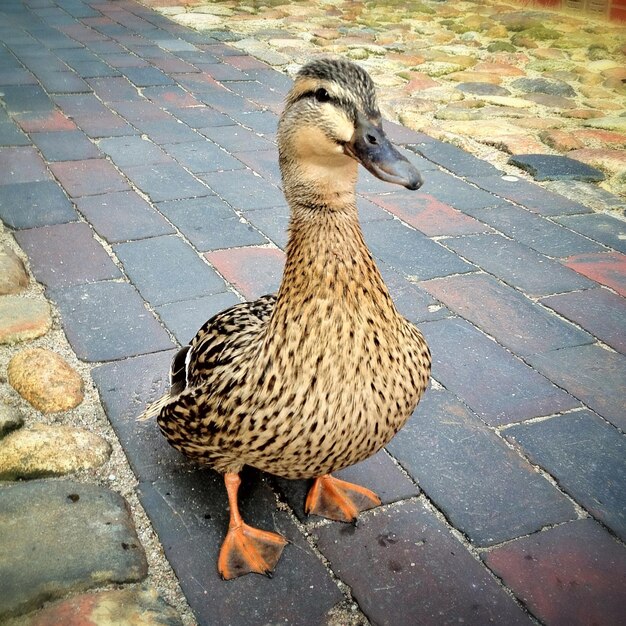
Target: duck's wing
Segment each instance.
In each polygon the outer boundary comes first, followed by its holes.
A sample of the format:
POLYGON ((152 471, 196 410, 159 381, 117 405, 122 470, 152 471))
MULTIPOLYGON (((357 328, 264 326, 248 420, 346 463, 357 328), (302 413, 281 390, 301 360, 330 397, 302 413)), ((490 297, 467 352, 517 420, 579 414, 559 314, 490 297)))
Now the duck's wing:
POLYGON ((230 378, 241 379, 241 363, 251 356, 262 340, 264 332, 273 310, 276 299, 275 295, 266 295, 256 300, 235 305, 217 314, 208 320, 197 333, 188 346, 181 348, 173 358, 170 370, 170 390, 151 405, 139 416, 138 420, 145 420, 159 415, 165 407, 175 401, 186 391, 201 387, 203 397, 210 395, 215 382, 230 378))

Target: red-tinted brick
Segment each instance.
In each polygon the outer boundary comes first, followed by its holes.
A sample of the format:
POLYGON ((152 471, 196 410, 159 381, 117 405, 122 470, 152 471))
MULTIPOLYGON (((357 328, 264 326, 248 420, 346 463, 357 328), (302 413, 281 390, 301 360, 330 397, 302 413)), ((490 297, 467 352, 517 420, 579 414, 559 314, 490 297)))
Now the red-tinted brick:
POLYGON ((610 287, 616 291, 622 296, 626 296, 626 255, 616 252, 609 252, 605 253, 592 253, 575 255, 563 260, 565 265, 597 282, 610 287))
POLYGON ((37 280, 49 287, 64 287, 77 284, 121 277, 121 273, 103 248, 93 237, 93 232, 87 224, 75 222, 19 231, 16 236, 21 246, 29 256, 32 270, 37 280))
POLYGON ((201 104, 197 99, 177 85, 166 86, 156 86, 144 88, 142 92, 144 96, 154 103, 167 109, 179 107, 191 107, 200 106, 201 104))
POLYGON ((542 304, 551 308, 561 315, 573 321, 622 354, 626 354, 626 300, 605 288, 597 288, 588 290, 551 296, 541 300, 542 304))
POLYGON ((279 287, 284 265, 284 253, 277 249, 250 246, 249 247, 221 250, 206 253, 205 256, 218 272, 249 300, 254 299, 269 293, 275 293, 279 287))
POLYGON ((403 195, 390 194, 378 196, 370 196, 374 202, 429 236, 454 235, 460 235, 490 231, 490 227, 438 200, 433 196, 427 193, 417 192, 410 199, 403 195))
POLYGON ((626 549, 591 519, 579 520, 518 540, 486 553, 483 557, 486 563, 541 622, 550 626, 587 626, 593 624, 615 626, 622 624, 626 613, 626 549))
POLYGON ((525 614, 480 564, 452 535, 448 527, 420 502, 411 501, 365 513, 358 527, 339 523, 334 523, 315 530, 314 534, 319 536, 318 548, 329 561, 334 573, 349 586, 356 601, 372 623, 389 626, 415 624, 453 624, 462 623, 475 626, 490 624, 515 625, 532 623, 525 614))
POLYGON ((519 292, 499 282, 494 278, 485 274, 456 275, 455 276, 423 282, 421 286, 442 302, 449 308, 470 321, 515 353, 522 356, 535 353, 541 353, 563 347, 594 342, 592 336, 557 317, 534 303, 519 292))
POLYGON ((43 160, 33 147, 4 147, 0 149, 0 185, 20 183, 27 183, 47 180, 51 178, 43 160))
POLYGON ((69 119, 58 110, 51 111, 39 111, 19 114, 15 116, 16 121, 25 132, 65 131, 76 129, 76 125, 73 121, 69 119))
POLYGON ((581 400, 598 413, 622 429, 626 429, 626 413, 624 409, 624 398, 626 398, 626 356, 602 348, 598 345, 587 345, 557 350, 527 357, 527 361, 537 370, 575 397, 581 400))
POLYGON ((124 177, 119 173, 111 163, 104 159, 92 159, 79 161, 59 162, 50 164, 50 168, 70 196, 75 197, 108 193, 112 192, 129 190, 130 188, 124 177))

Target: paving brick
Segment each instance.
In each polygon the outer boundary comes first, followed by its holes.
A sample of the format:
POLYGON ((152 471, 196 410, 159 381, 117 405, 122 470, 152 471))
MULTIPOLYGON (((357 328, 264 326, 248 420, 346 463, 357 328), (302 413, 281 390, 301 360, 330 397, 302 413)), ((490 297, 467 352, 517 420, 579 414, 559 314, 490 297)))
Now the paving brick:
POLYGON ((56 162, 50 164, 50 169, 71 197, 79 197, 89 195, 95 195, 112 192, 128 190, 129 186, 123 176, 117 171, 113 165, 104 159, 90 159, 77 161, 56 162))
POLYGON ((533 296, 539 296, 592 287, 593 283, 576 272, 522 244, 497 234, 481 234, 477 235, 445 239, 445 246, 452 249, 466 259, 507 283, 533 296))
POLYGON ((538 181, 555 180, 579 180, 587 182, 598 182, 604 180, 604 174, 599 170, 581 162, 562 155, 532 154, 518 154, 509 159, 508 162, 530 173, 533 178, 538 181))
MULTIPOLYGON (((137 67, 145 67, 150 66, 148 62, 140 57, 130 54, 126 51, 122 52, 118 51, 112 51, 105 53, 100 53, 100 50, 93 45, 90 45, 92 50, 99 53, 99 56, 109 65, 116 68, 137 67)), ((109 42, 100 42, 104 44, 109 42)), ((121 51, 124 48, 119 47, 121 51)))
POLYGON ((480 211, 475 217, 492 226, 509 237, 545 255, 553 257, 563 257, 584 252, 600 252, 606 250, 603 246, 540 216, 521 208, 509 205, 480 211))
MULTIPOLYGON (((173 55, 169 58, 153 59, 151 64, 160 69, 166 74, 175 73, 195 73, 200 71, 199 69, 173 55)), ((159 45, 163 45, 161 41, 159 45)))
POLYGON ((205 322, 217 313, 241 302, 233 292, 228 291, 198 298, 191 300, 181 301, 167 304, 156 307, 156 312, 167 327, 182 345, 188 344, 205 322))
POLYGON ((23 183, 4 185, 0 188, 0 217, 9 227, 19 229, 30 228, 52 224, 69 222, 78 219, 78 215, 58 184, 54 181, 41 181, 43 182, 23 183))
POLYGON ((626 611, 626 598, 623 591, 626 580, 626 550, 595 522, 589 519, 581 519, 516 541, 488 552, 483 557, 486 563, 541 622, 553 626, 581 626, 585 624, 605 624, 609 626, 619 626, 626 611))
POLYGON ((206 253, 205 256, 224 278, 233 285, 248 300, 252 300, 266 294, 277 292, 282 276, 284 265, 284 253, 280 250, 276 249, 255 247, 251 246, 226 250, 220 250, 206 253))
POLYGON ((157 68, 153 67, 126 67, 123 71, 125 76, 135 85, 138 87, 146 87, 160 85, 169 85, 174 84, 173 80, 163 72, 157 68))
POLYGON ((228 170, 243 169, 243 164, 210 140, 201 138, 201 140, 193 142, 174 144, 167 144, 163 146, 164 150, 178 161, 182 165, 194 173, 200 173, 213 172, 221 170, 228 170))
MULTIPOLYGON (((413 483, 397 466, 386 451, 382 450, 373 456, 357 464, 333 473, 336 477, 365 487, 374 491, 379 497, 383 505, 418 496, 420 491, 413 483)), ((319 521, 318 516, 309 516, 305 514, 304 509, 305 500, 312 481, 304 480, 291 480, 275 478, 279 490, 298 518, 302 521, 319 521)))
POLYGON ((137 166, 150 164, 165 163, 171 162, 171 160, 160 147, 148 140, 138 135, 130 135, 132 136, 115 137, 100 139, 98 145, 101 150, 110 157, 113 162, 120 168, 127 166, 137 166))
POLYGON ((172 221, 199 251, 204 251, 241 246, 268 243, 266 239, 247 223, 241 221, 238 215, 227 205, 216 196, 204 196, 206 197, 160 203, 157 208, 172 221))
POLYGON ((82 78, 111 77, 120 76, 120 71, 115 68, 113 68, 101 60, 94 60, 92 61, 78 61, 69 63, 74 71, 82 78))
POLYGON ((243 212, 245 218, 263 233, 267 237, 283 250, 285 249, 288 238, 287 230, 290 217, 290 211, 288 206, 284 205, 282 206, 243 212))
POLYGON ((269 150, 274 147, 268 140, 247 129, 242 126, 236 125, 213 128, 205 128, 200 130, 201 133, 231 153, 240 151, 265 150, 269 150))
POLYGON ((30 259, 32 272, 37 280, 48 287, 54 288, 121 277, 121 273, 103 248, 93 237, 93 232, 87 224, 74 222, 19 231, 16 235, 17 240, 30 259))
POLYGON ((14 67, 7 67, 4 63, 0 69, 0 82, 3 86, 14 85, 18 85, 37 84, 37 79, 28 71, 16 64, 14 67))
POLYGON ((93 78, 87 81, 92 88, 95 94, 105 102, 126 101, 134 101, 140 97, 137 88, 133 85, 124 77, 119 76, 115 77, 93 78))
MULTIPOLYGON (((493 176, 498 174, 498 170, 487 162, 477 158, 465 151, 446 142, 436 141, 425 135, 417 133, 406 136, 406 131, 401 131, 402 143, 407 144, 408 149, 437 164, 442 166, 460 176, 493 176)), ((385 122, 385 128, 390 127, 386 132, 391 132, 394 137, 391 123, 385 122)))
POLYGON ((606 289, 599 288, 552 296, 542 299, 541 302, 568 319, 576 323, 619 352, 626 355, 626 300, 606 289))
POLYGON ((245 127, 250 129, 254 132, 260 134, 273 141, 277 132, 278 116, 268 110, 254 111, 243 112, 239 114, 234 112, 230 113, 232 118, 245 127))
POLYGON ((456 318, 424 323, 420 327, 430 346, 433 357, 433 377, 454 393, 488 424, 494 426, 516 422, 535 417, 553 414, 580 406, 577 400, 554 385, 548 380, 465 321, 456 318))
POLYGON ((239 160, 267 180, 278 187, 282 187, 282 179, 278 162, 278 154, 277 149, 273 148, 269 150, 248 151, 234 152, 233 155, 239 160))
POLYGON ((184 108, 200 106, 203 104, 178 85, 163 85, 161 86, 155 86, 142 89, 142 94, 152 102, 168 110, 175 108, 184 108))
POLYGON ((624 410, 624 399, 626 395, 626 356, 601 348, 598 344, 566 348, 528 357, 528 362, 536 369, 618 427, 626 430, 626 414, 624 410))
POLYGON ((451 534, 448 528, 420 503, 412 501, 389 507, 384 510, 368 514, 358 528, 336 523, 314 530, 319 537, 318 547, 324 556, 329 559, 332 570, 349 586, 355 599, 371 622, 377 624, 446 624, 459 623, 481 625, 489 623, 506 624, 531 624, 530 620, 488 573, 451 534), (355 567, 355 563, 367 563, 367 567, 355 567))
POLYGON ((172 234, 174 230, 143 198, 133 191, 124 191, 92 196, 85 196, 76 200, 77 207, 94 228, 98 234, 110 243, 115 243, 167 234, 172 234))
POLYGON ((544 526, 576 518, 576 511, 571 503, 527 462, 511 449, 476 416, 448 391, 430 389, 408 422, 388 446, 389 451, 418 483, 451 523, 468 536, 471 542, 480 546, 487 546, 537 531, 544 526))
POLYGON ((535 213, 547 216, 552 216, 573 214, 592 213, 591 209, 581 203, 570 200, 558 194, 548 191, 537 185, 521 179, 513 181, 504 179, 501 174, 494 176, 486 176, 476 173, 468 172, 467 179, 482 188, 522 206, 535 213))
MULTIPOLYGON (((197 99, 221 112, 226 114, 260 110, 261 107, 242 97, 223 88, 217 83, 214 85, 189 85, 184 83, 187 82, 180 79, 177 81, 189 88, 197 99)), ((202 75, 186 75, 189 76, 204 76, 202 75)))
POLYGON ((191 127, 197 129, 219 126, 225 126, 232 125, 232 118, 205 105, 190 107, 172 107, 168 109, 175 117, 191 127))
POLYGON ((191 247, 178 237, 167 235, 131 242, 118 244, 113 248, 122 263, 126 272, 143 297, 153 305, 158 305, 226 291, 226 287, 223 281, 197 254, 191 247))
POLYGON ((563 260, 564 265, 580 273, 597 282, 607 286, 613 289, 622 296, 626 296, 626 255, 616 252, 581 254, 575 255, 563 260))
POLYGON ((209 191, 206 186, 201 183, 178 164, 173 162, 128 167, 124 167, 124 172, 133 182, 139 188, 150 197, 153 202, 205 196, 209 191))
POLYGON ((570 229, 589 237, 621 252, 626 254, 626 226, 623 221, 601 213, 595 213, 587 215, 567 216, 558 218, 557 221, 570 229))
POLYGON ((12 114, 15 113, 31 111, 52 111, 54 108, 54 104, 46 92, 38 85, 4 85, 2 89, 2 100, 8 112, 12 114))
POLYGON ((373 201, 428 236, 459 235, 484 232, 491 230, 488 226, 439 201, 433 196, 426 193, 416 192, 410 199, 403 195, 389 194, 372 197, 373 201))
POLYGON ((519 292, 499 282, 494 278, 485 274, 471 274, 422 282, 421 286, 442 302, 449 308, 468 320, 516 354, 523 356, 536 353, 542 353, 564 347, 593 343, 593 337, 540 307, 519 292))
POLYGON ((285 201, 282 192, 276 187, 248 170, 235 170, 210 173, 200 176, 214 192, 235 208, 241 210, 249 210, 267 208, 283 205, 285 201))
POLYGON ((435 277, 471 271, 475 268, 427 237, 423 234, 405 226, 397 220, 385 220, 362 224, 366 242, 374 255, 412 280, 424 280, 435 277), (394 242, 393 247, 388 246, 390 241, 394 242))
POLYGON ((66 71, 60 72, 51 72, 40 75, 39 80, 46 90, 51 94, 65 94, 86 93, 90 92, 89 85, 79 76, 73 72, 66 71))
POLYGON ((42 153, 45 159, 50 162, 59 161, 64 161, 83 160, 102 157, 102 153, 98 149, 81 130, 69 130, 69 131, 49 132, 41 132, 31 133, 31 139, 42 153))
POLYGON ((518 444, 533 463, 539 465, 556 478, 560 486, 592 514, 615 532, 623 541, 626 537, 626 512, 623 495, 626 491, 626 443, 622 434, 590 411, 585 410, 554 417, 545 421, 514 426, 504 431, 505 437, 518 444))
POLYGON ((164 545, 165 553, 181 583, 182 588, 199 624, 207 626, 216 622, 241 626, 256 623, 286 623, 303 626, 326 622, 326 613, 344 598, 321 562, 284 511, 277 510, 275 498, 267 484, 254 473, 244 473, 239 498, 242 515, 247 522, 256 527, 280 533, 289 540, 271 580, 260 576, 245 576, 230 584, 220 582, 215 564, 228 522, 228 507, 221 476, 207 470, 164 478, 152 483, 140 482, 139 497, 164 545))
POLYGON ((31 143, 26 135, 10 120, 5 121, 1 119, 0 124, 0 147, 9 146, 27 146, 31 143))
POLYGON ((30 133, 48 131, 70 131, 76 129, 76 125, 58 110, 53 110, 49 111, 36 111, 16 114, 14 118, 22 129, 26 132, 30 133))
POLYGON ((202 136, 187 126, 172 118, 165 120, 134 121, 133 124, 157 144, 161 145, 177 143, 185 143, 196 142, 202 140, 202 136))
POLYGON ((30 183, 38 181, 44 181, 51 178, 42 159, 34 147, 27 146, 25 147, 19 146, 17 147, 4 147, 0 148, 0 186, 21 183, 30 183))
POLYGON ((50 290, 48 294, 59 306, 64 331, 78 358, 90 362, 109 361, 147 353, 171 349, 173 345, 166 332, 154 317, 145 307, 143 301, 135 289, 127 283, 113 282, 100 282, 96 283, 77 285, 63 289, 50 290))
POLYGON ((274 89, 261 82, 247 80, 245 81, 230 81, 226 84, 230 90, 259 105, 264 108, 266 107, 275 112, 283 109, 286 90, 281 90, 274 89))

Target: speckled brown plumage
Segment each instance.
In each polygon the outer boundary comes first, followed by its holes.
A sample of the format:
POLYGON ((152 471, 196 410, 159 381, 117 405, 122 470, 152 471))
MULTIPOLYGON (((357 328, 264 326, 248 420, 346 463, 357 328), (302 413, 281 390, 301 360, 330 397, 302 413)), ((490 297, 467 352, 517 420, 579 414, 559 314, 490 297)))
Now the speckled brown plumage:
POLYGON ((356 209, 355 186, 358 166, 347 147, 361 116, 380 126, 372 81, 362 69, 347 61, 323 60, 306 65, 296 79, 279 126, 278 143, 284 191, 292 210, 284 273, 277 296, 265 296, 253 302, 236 305, 210 319, 173 363, 171 392, 147 411, 156 415, 159 426, 170 443, 181 452, 224 473, 238 473, 245 464, 287 478, 319 477, 367 458, 389 442, 411 414, 429 382, 430 352, 419 330, 398 313, 363 238, 356 209))

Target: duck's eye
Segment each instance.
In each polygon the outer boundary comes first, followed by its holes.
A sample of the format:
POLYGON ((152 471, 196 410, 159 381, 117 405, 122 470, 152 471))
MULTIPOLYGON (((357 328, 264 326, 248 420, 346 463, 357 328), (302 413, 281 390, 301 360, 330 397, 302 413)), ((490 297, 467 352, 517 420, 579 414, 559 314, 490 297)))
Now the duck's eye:
POLYGON ((323 103, 328 102, 331 100, 330 96, 326 89, 322 88, 320 88, 315 91, 314 96, 317 102, 323 103))

